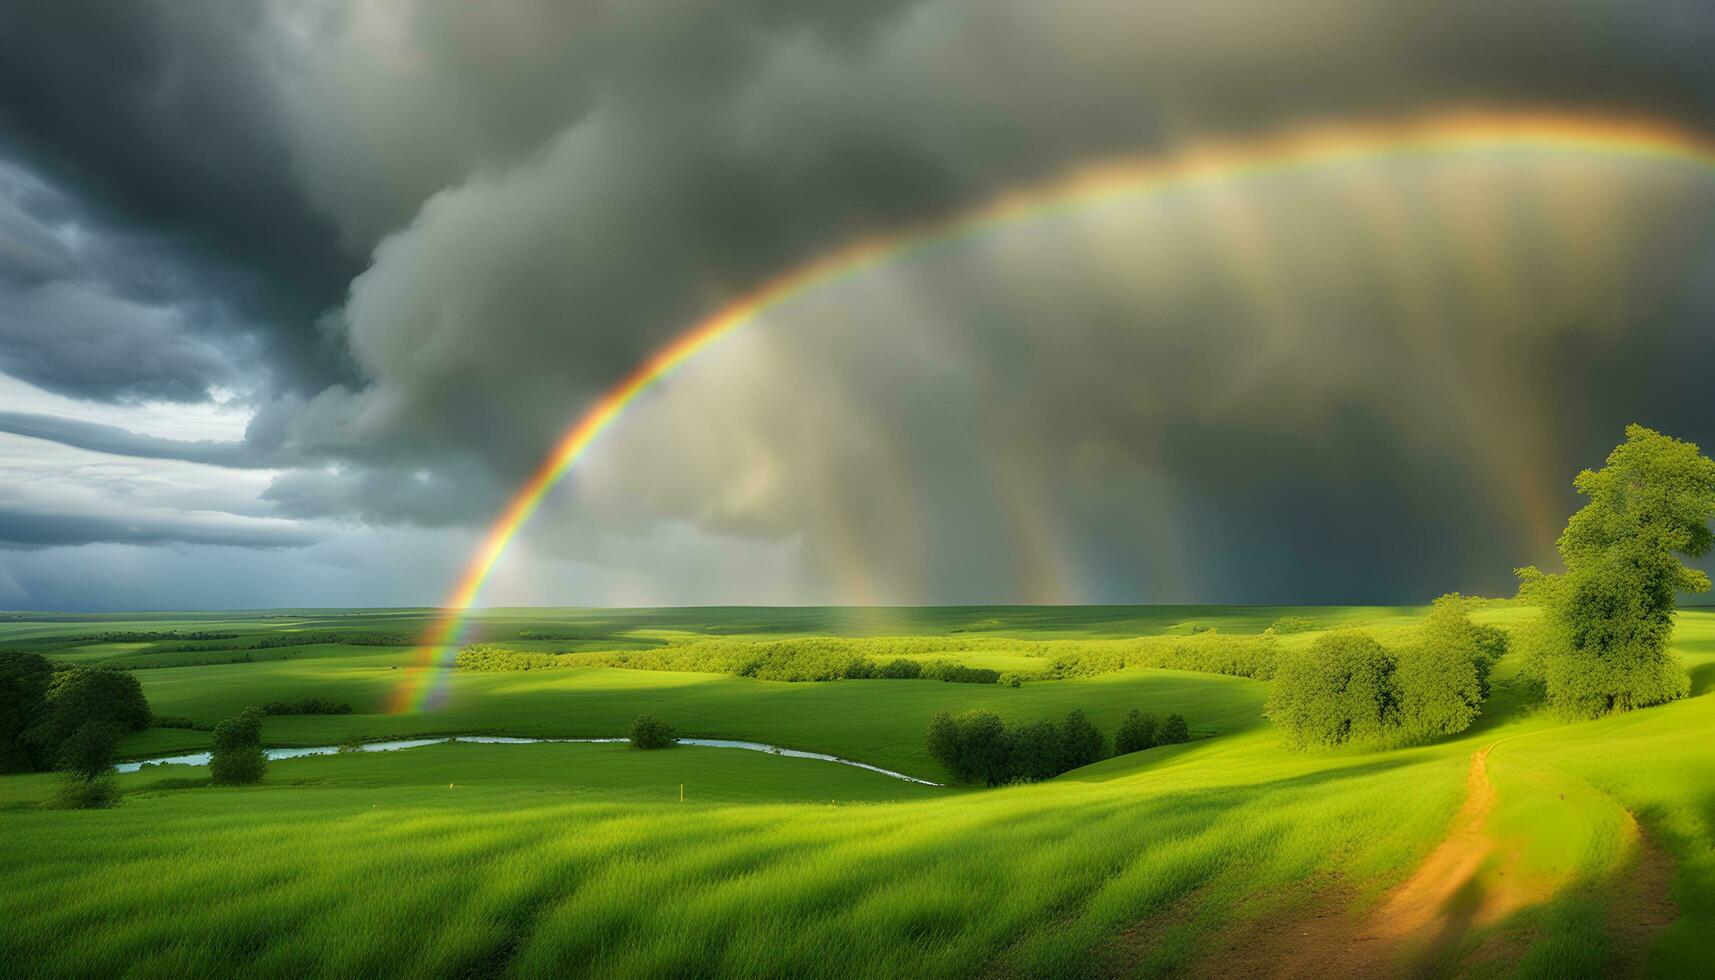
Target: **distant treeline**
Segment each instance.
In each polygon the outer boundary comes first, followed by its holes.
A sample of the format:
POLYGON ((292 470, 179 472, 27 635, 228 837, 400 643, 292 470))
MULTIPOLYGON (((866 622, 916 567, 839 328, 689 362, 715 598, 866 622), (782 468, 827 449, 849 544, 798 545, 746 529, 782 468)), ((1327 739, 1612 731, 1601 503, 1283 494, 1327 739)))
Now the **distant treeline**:
POLYGON ((514 650, 491 644, 470 644, 460 650, 455 659, 457 669, 485 671, 533 670, 577 666, 599 666, 641 670, 718 673, 775 681, 804 682, 855 679, 923 679, 962 683, 994 684, 1003 677, 999 670, 967 666, 946 658, 924 662, 903 657, 882 661, 820 641, 834 639, 836 643, 861 642, 830 638, 804 638, 812 642, 796 640, 756 642, 720 639, 694 642, 647 650, 562 654, 514 650))
POLYGON ((70 637, 56 638, 71 645, 85 645, 119 643, 187 641, 212 641, 236 639, 242 634, 233 632, 185 631, 175 630, 153 631, 107 631, 70 637))
MULTIPOLYGON (((1108 757, 1108 740, 1080 709, 1070 712, 1063 722, 1038 721, 1010 727, 992 712, 978 709, 954 716, 942 711, 929 724, 925 742, 928 753, 943 765, 955 782, 992 785, 1045 780, 1108 757)), ((1113 743, 1118 756, 1160 745, 1184 743, 1191 737, 1185 719, 1175 713, 1159 724, 1155 716, 1132 710, 1121 726, 1113 743)))
MULTIPOLYGON (((219 649, 256 650, 306 645, 389 646, 415 646, 420 641, 416 634, 361 631, 298 631, 264 633, 235 646, 219 649)), ((154 652, 190 652, 196 650, 213 649, 206 647, 189 647, 181 649, 163 649, 154 652)))
POLYGON ((261 709, 264 715, 273 716, 306 715, 340 715, 352 713, 352 707, 349 703, 316 697, 311 697, 293 701, 277 700, 267 702, 261 709))
POLYGON ((1280 653, 1274 636, 1224 636, 1211 631, 1185 637, 1146 637, 1110 640, 1060 640, 1030 641, 1005 638, 881 637, 859 638, 815 636, 763 641, 708 639, 644 650, 562 654, 511 649, 495 644, 470 644, 455 657, 458 669, 482 671, 532 670, 579 666, 604 666, 628 669, 717 673, 779 681, 829 681, 855 679, 927 679, 963 683, 1019 685, 1024 682, 1092 676, 1134 667, 1166 668, 1266 679, 1273 677, 1280 653), (986 653, 1022 655, 1044 661, 1042 667, 1006 671, 966 665, 948 658, 917 659, 934 653, 986 653))

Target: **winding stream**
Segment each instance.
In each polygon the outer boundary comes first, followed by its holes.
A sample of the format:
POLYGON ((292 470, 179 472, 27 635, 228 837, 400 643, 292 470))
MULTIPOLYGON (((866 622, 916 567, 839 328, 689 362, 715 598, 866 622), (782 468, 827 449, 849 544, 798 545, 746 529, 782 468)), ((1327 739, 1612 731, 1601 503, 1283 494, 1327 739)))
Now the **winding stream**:
MULTIPOLYGON (((819 760, 860 768, 892 778, 920 785, 937 786, 941 784, 871 765, 830 755, 791 749, 755 742, 719 739, 679 738, 678 745, 757 751, 785 757, 819 760)), ((453 742, 492 744, 583 743, 626 743, 626 738, 531 738, 496 736, 466 735, 459 736, 368 742, 349 747, 345 751, 385 752, 453 742)), ((210 752, 201 752, 120 763, 114 767, 120 773, 136 772, 145 766, 160 765, 206 766, 210 760, 210 752)), ((296 748, 270 748, 263 750, 269 760, 338 754, 343 750, 338 745, 296 748)))

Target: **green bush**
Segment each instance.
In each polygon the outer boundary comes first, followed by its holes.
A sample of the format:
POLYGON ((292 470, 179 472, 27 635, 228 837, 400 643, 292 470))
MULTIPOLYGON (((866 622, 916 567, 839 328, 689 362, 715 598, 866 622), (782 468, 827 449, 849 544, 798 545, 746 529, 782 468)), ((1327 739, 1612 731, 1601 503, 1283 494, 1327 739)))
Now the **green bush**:
POLYGON ((1438 598, 1421 624, 1394 650, 1387 649, 1367 634, 1350 630, 1320 636, 1307 650, 1281 663, 1265 712, 1291 747, 1335 746, 1349 743, 1374 747, 1420 742, 1464 731, 1480 713, 1486 694, 1487 655, 1478 640, 1485 635, 1468 620, 1469 601, 1455 594, 1438 598))
POLYGON ((1151 748, 1156 744, 1158 721, 1154 715, 1141 713, 1133 708, 1122 722, 1115 734, 1115 755, 1122 755, 1151 748))
POLYGON ((1480 713, 1485 694, 1486 658, 1477 641, 1477 632, 1466 613, 1466 600, 1454 594, 1438 600, 1397 657, 1396 678, 1401 741, 1419 741, 1463 731, 1480 713))
POLYGON ((110 772, 90 778, 69 774, 58 786, 51 802, 52 806, 63 809, 98 809, 114 807, 119 802, 120 796, 115 778, 110 772))
POLYGON ((1171 714, 1162 723, 1157 735, 1156 744, 1163 745, 1183 744, 1190 740, 1190 735, 1186 719, 1178 714, 1171 714))
POLYGON ((1277 635, 1288 635, 1314 631, 1320 628, 1317 622, 1307 617, 1287 615, 1277 618, 1267 630, 1277 635))
POLYGON ((916 679, 922 676, 922 665, 916 660, 905 658, 896 658, 889 661, 881 667, 879 676, 886 679, 916 679))
POLYGON ((1348 743, 1376 745, 1394 742, 1399 728, 1399 709, 1394 679, 1395 659, 1383 646, 1367 634, 1352 629, 1325 634, 1306 649, 1281 661, 1265 711, 1291 747, 1336 746, 1348 743))
POLYGON ((213 734, 213 747, 210 765, 213 782, 224 785, 253 784, 261 779, 265 771, 267 760, 261 745, 262 710, 252 707, 216 725, 213 734))
POLYGON ((653 716, 645 714, 637 717, 632 724, 629 737, 633 748, 651 750, 668 748, 676 744, 677 738, 674 729, 663 721, 653 716))

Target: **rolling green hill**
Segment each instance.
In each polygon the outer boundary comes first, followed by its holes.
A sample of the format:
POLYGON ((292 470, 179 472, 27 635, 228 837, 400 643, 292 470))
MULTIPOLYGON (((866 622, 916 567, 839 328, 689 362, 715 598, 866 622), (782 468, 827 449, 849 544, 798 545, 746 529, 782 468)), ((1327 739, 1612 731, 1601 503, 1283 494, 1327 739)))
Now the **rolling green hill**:
MULTIPOLYGON (((409 650, 332 644, 267 649, 276 659, 138 670, 155 712, 209 722, 259 700, 323 695, 351 702, 353 715, 268 718, 269 744, 324 744, 402 734, 614 735, 643 710, 670 720, 684 734, 744 738, 830 753, 935 779, 941 774, 921 744, 932 713, 984 705, 1013 722, 1084 709, 1108 733, 1127 709, 1185 713, 1198 740, 1105 761, 1045 783, 988 790, 927 788, 827 763, 689 746, 651 754, 605 745, 456 745, 275 762, 259 787, 209 788, 201 770, 165 768, 120 777, 127 797, 114 811, 40 810, 53 776, 0 776, 0 967, 9 975, 74 973, 324 975, 662 975, 1061 975, 1226 972, 1263 962, 1315 971, 1356 950, 1390 949, 1438 972, 1567 976, 1635 969, 1662 976, 1692 975, 1706 960, 1715 912, 1715 614, 1683 612, 1675 642, 1694 674, 1693 698, 1601 721, 1569 725, 1523 712, 1505 679, 1476 727, 1446 743, 1386 752, 1287 753, 1260 715, 1266 682, 1150 668, 1011 688, 926 681, 768 682, 729 676, 590 668, 456 676, 445 711, 375 715, 409 650), (1469 873, 1455 895, 1420 894, 1440 861, 1469 873)), ((501 611, 482 626, 494 636, 553 627, 579 639, 535 642, 589 649, 706 634, 769 637, 807 633, 1102 637, 1214 627, 1226 633, 1258 632, 1284 613, 1387 631, 1409 625, 1417 610, 1060 609, 501 611)), ((6 636, 72 660, 115 653, 74 646, 75 635, 120 630, 414 629, 421 614, 327 615, 316 618, 0 624, 6 636)), ((135 755, 204 744, 201 731, 151 728, 125 745, 135 755)), ((1502 605, 1482 618, 1514 622, 1532 612, 1502 605)))

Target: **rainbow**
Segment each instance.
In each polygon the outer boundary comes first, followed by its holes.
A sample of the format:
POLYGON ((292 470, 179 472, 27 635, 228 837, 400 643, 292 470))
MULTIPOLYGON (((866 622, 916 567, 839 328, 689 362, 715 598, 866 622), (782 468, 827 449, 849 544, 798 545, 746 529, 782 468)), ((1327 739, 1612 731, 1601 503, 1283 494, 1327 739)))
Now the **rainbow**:
POLYGON ((1199 145, 1174 153, 1118 159, 998 197, 977 207, 884 236, 858 241, 774 278, 719 309, 642 362, 579 417, 496 519, 442 608, 390 703, 393 712, 420 710, 439 701, 464 623, 490 573, 547 495, 642 394, 728 334, 807 291, 904 259, 929 247, 973 237, 999 225, 1101 203, 1282 170, 1381 157, 1507 150, 1592 153, 1688 161, 1715 167, 1715 141, 1672 124, 1647 119, 1539 113, 1444 112, 1402 121, 1354 125, 1312 126, 1248 141, 1199 145))

